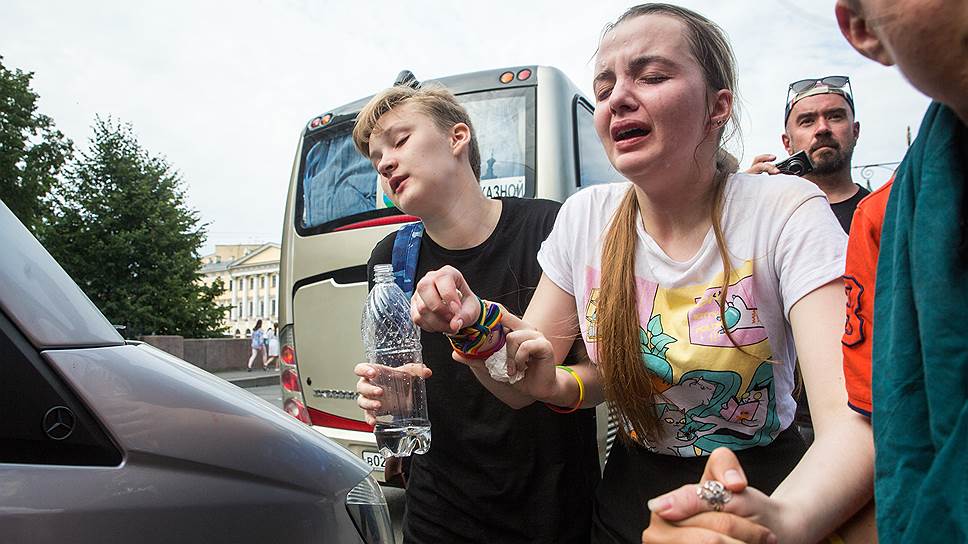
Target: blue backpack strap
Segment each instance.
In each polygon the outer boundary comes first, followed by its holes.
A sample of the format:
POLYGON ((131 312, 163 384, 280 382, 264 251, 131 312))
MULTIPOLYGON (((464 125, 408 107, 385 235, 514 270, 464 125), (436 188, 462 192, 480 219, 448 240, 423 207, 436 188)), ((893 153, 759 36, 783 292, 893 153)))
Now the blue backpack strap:
POLYGON ((417 263, 424 229, 422 221, 405 225, 397 231, 392 252, 392 265, 395 281, 408 298, 412 296, 414 288, 417 263))

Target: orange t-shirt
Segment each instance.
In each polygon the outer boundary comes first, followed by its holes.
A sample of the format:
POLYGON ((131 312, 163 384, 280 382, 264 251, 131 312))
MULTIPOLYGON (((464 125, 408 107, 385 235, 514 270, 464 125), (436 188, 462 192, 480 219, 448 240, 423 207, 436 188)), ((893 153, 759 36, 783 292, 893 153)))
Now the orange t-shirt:
POLYGON ((855 210, 850 232, 846 258, 845 285, 848 299, 845 329, 842 341, 844 358, 843 362, 849 406, 856 411, 870 417, 872 409, 871 388, 872 335, 875 282, 881 231, 890 190, 893 183, 893 178, 884 185, 863 199, 855 210))

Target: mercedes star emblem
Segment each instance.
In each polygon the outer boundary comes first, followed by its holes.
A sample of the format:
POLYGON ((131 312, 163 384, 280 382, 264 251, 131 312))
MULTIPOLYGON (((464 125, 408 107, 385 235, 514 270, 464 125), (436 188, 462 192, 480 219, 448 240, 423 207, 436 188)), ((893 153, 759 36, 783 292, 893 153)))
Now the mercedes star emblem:
POLYGON ((64 406, 56 406, 47 411, 44 417, 43 424, 44 431, 47 436, 54 440, 63 440, 67 438, 72 434, 75 424, 75 417, 72 411, 68 408, 64 406))

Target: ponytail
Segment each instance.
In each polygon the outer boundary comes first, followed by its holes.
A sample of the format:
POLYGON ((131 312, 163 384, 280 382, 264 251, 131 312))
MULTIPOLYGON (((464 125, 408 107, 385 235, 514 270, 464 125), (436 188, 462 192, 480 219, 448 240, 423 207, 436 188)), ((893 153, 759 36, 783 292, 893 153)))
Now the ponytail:
MULTIPOLYGON (((634 187, 630 187, 616 211, 605 235, 602 253, 601 283, 597 301, 597 341, 596 345, 599 368, 602 374, 606 401, 616 408, 620 420, 619 431, 623 440, 630 443, 640 438, 650 442, 658 439, 659 430, 655 405, 657 377, 650 373, 643 360, 639 325, 641 317, 638 313, 638 293, 635 278, 635 254, 638 243, 637 223, 640 219, 638 203, 634 187)), ((730 278, 731 264, 722 225, 726 178, 738 170, 738 161, 730 154, 722 150, 717 154, 712 215, 712 224, 723 265, 723 274, 719 308, 721 321, 725 323, 725 302, 730 278)), ((728 330, 724 329, 731 342, 737 346, 728 330)))

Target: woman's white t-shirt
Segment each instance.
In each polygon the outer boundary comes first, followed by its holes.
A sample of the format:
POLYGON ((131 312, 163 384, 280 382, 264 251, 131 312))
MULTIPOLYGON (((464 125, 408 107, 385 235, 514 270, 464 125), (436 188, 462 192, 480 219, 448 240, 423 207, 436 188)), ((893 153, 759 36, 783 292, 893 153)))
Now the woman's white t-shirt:
MULTIPOLYGON (((796 350, 788 317, 791 308, 801 297, 843 275, 847 238, 831 210, 823 192, 810 182, 791 176, 734 174, 727 179, 722 223, 732 266, 726 300, 725 327, 741 350, 736 348, 725 332, 718 305, 723 265, 712 228, 695 256, 684 263, 669 258, 638 220, 635 274, 643 362, 658 385, 656 403, 662 437, 654 444, 642 444, 655 452, 686 457, 707 455, 720 445, 736 450, 768 444, 792 422, 796 406, 793 396, 796 350)), ((586 188, 568 199, 559 212, 554 228, 537 255, 544 274, 561 288, 574 296, 581 331, 592 360, 596 360, 596 308, 601 272, 601 248, 609 223, 631 183, 617 183, 586 188)))

